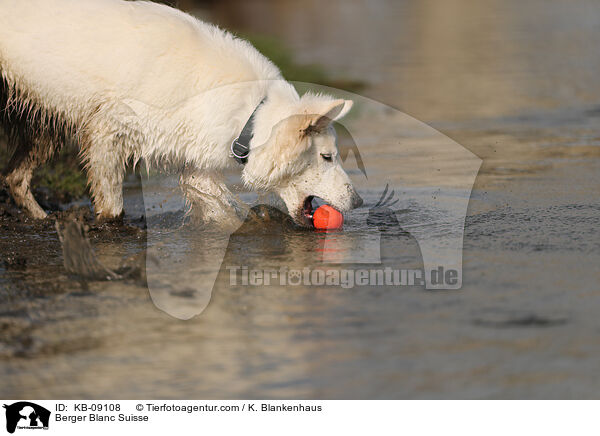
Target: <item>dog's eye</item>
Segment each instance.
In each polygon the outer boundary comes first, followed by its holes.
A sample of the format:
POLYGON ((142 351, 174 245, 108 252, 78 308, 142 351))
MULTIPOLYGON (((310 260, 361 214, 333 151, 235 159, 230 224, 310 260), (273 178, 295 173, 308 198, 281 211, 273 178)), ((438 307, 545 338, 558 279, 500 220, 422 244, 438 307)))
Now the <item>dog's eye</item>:
POLYGON ((332 154, 328 153, 321 153, 322 158, 326 161, 331 162, 332 160, 332 154))

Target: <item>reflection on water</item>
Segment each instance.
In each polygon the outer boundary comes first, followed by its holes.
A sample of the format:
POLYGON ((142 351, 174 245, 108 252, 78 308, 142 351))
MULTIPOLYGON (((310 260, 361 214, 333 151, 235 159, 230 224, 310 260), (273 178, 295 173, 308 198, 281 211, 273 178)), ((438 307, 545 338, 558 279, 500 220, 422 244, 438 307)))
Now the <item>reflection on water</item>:
MULTIPOLYGON (((186 322, 172 319, 149 303, 147 289, 130 282, 83 283, 66 276, 54 230, 0 238, 3 253, 13 252, 16 243, 33 249, 26 261, 6 256, 0 270, 0 397, 135 398, 150 397, 259 398, 539 398, 596 398, 599 387, 600 351, 597 346, 600 257, 598 185, 600 181, 599 138, 600 57, 595 51, 600 41, 599 4, 592 1, 360 1, 290 1, 217 1, 207 13, 226 26, 275 35, 286 41, 302 61, 320 63, 371 82, 367 94, 431 124, 485 160, 469 206, 465 236, 463 290, 427 293, 422 287, 335 287, 231 286, 227 265, 268 267, 322 265, 323 234, 294 231, 236 234, 230 239, 209 306, 202 316, 186 322)), ((350 215, 345 231, 333 238, 332 250, 347 251, 359 237, 381 237, 381 262, 422 269, 420 248, 401 226, 438 221, 440 217, 429 217, 399 192, 398 227, 360 226, 369 219, 366 207, 350 215)), ((117 265, 121 258, 146 246, 135 234, 92 235, 92 243, 104 265, 117 265)), ((198 253, 207 253, 202 238, 181 231, 159 247, 159 256, 185 250, 185 259, 193 266, 198 253)), ((131 221, 143 212, 139 187, 129 187, 126 210, 131 221)), ((355 119, 366 138, 376 138, 385 118, 355 119)), ((369 206, 378 202, 383 186, 368 186, 360 193, 369 206)), ((165 289, 171 303, 185 305, 192 294, 165 289)), ((421 174, 407 155, 404 180, 416 180, 421 174)), ((373 160, 366 171, 392 172, 385 159, 373 160)), ((416 195, 422 187, 412 183, 405 195, 416 195)))

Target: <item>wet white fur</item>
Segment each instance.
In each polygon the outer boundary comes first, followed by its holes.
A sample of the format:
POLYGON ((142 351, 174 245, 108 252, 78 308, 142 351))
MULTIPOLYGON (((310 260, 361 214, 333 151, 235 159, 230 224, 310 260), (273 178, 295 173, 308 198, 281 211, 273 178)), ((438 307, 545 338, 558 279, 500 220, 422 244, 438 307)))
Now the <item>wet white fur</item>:
MULTIPOLYGON (((25 113, 37 110, 47 116, 53 114, 70 126, 80 141, 97 214, 108 217, 120 215, 123 205, 121 188, 125 166, 130 159, 179 170, 184 183, 226 205, 235 201, 220 178, 221 170, 236 164, 229 156, 229 146, 261 99, 268 96, 256 115, 250 159, 242 174, 244 182, 256 189, 280 193, 292 216, 307 195, 319 195, 343 211, 351 208, 356 195, 336 156, 335 138, 329 125, 330 119, 338 119, 350 109, 352 102, 307 94, 300 98, 294 88, 282 78, 278 69, 247 42, 173 8, 149 2, 127 2, 120 0, 0 0, 0 71, 14 92, 13 104, 25 113), (319 155, 325 152, 334 153, 334 162, 326 164, 319 155), (312 124, 321 126, 310 133, 303 131, 312 124)), ((205 207, 207 217, 218 220, 216 204, 207 200, 205 207)))

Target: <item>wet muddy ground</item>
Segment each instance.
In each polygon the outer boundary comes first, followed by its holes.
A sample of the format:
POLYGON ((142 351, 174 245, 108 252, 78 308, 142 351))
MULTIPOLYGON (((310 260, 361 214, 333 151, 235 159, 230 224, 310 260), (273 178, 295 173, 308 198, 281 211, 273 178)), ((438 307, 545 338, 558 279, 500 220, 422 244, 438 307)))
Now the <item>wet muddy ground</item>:
MULTIPOLYGON (((1 366, 5 381, 1 390, 5 397, 197 397, 220 398, 256 397, 349 398, 595 398, 600 355, 597 345, 598 263, 598 203, 589 203, 590 174, 600 169, 598 160, 576 161, 551 170, 499 182, 502 189, 475 190, 466 225, 464 287, 459 291, 428 291, 421 287, 332 287, 230 286, 226 265, 274 266, 281 265, 316 265, 320 234, 293 231, 242 234, 231 238, 209 307, 197 318, 187 321, 177 320, 156 309, 142 280, 88 281, 65 273, 60 245, 53 222, 33 223, 19 216, 2 216, 1 366), (568 177, 574 183, 558 187, 556 177, 568 177), (540 192, 540 186, 554 186, 551 192, 540 192)), ((129 212, 123 225, 89 223, 89 238, 102 263, 114 268, 145 248, 146 240, 139 213, 129 212)), ((386 265, 421 268, 420 249, 410 237, 400 232, 388 235, 382 242, 382 261, 386 265)), ((130 211, 139 199, 140 190, 133 182, 127 188, 130 211)), ((192 297, 174 287, 170 298, 182 305, 192 297)), ((375 193, 366 201, 378 200, 375 193)))

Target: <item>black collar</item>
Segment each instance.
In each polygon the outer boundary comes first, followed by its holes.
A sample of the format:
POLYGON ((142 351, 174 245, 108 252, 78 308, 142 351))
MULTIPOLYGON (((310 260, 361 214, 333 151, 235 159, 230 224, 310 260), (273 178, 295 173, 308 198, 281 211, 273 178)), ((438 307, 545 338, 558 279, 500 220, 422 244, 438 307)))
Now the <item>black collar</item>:
POLYGON ((258 108, 263 104, 266 99, 265 96, 257 106, 244 126, 239 136, 231 143, 231 155, 237 162, 243 165, 247 163, 250 148, 249 144, 254 135, 253 129, 254 119, 258 108))

